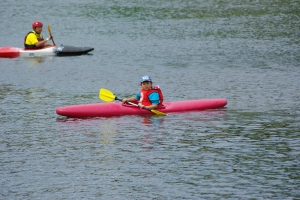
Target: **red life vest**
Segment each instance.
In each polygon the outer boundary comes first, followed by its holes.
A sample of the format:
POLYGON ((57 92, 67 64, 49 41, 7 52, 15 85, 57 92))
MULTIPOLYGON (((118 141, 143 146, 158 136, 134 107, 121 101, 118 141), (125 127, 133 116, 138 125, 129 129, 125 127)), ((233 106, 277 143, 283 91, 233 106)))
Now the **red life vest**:
MULTIPOLYGON (((26 40, 28 35, 32 33, 36 35, 37 35, 35 31, 31 31, 25 36, 24 41, 24 45, 25 49, 40 49, 44 48, 44 46, 38 47, 37 47, 34 45, 30 45, 26 44, 26 40)), ((43 37, 38 38, 38 41, 40 41, 44 40, 43 37)))
POLYGON ((161 89, 160 90, 159 86, 154 86, 154 87, 148 90, 146 90, 142 89, 140 92, 141 95, 140 102, 141 103, 146 106, 152 105, 152 103, 149 98, 149 95, 153 93, 153 92, 157 92, 159 95, 159 102, 158 106, 162 106, 162 103, 164 99, 161 89))

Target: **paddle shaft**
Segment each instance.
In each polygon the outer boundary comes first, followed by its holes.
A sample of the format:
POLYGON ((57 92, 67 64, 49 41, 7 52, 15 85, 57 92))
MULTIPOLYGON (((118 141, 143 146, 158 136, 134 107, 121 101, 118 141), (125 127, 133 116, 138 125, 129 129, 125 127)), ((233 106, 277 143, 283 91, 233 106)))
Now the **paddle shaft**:
POLYGON ((50 28, 50 25, 48 25, 48 31, 52 39, 53 44, 56 45, 52 36, 50 28))

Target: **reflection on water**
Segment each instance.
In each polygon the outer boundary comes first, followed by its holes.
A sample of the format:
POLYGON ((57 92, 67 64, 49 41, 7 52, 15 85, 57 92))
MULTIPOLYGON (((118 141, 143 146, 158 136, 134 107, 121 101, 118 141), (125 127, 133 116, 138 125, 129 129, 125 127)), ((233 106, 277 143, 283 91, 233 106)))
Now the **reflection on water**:
POLYGON ((165 119, 165 117, 153 115, 151 116, 145 116, 141 117, 142 119, 141 123, 144 125, 154 127, 158 127, 163 124, 163 123, 165 119))
POLYGON ((119 118, 98 118, 100 117, 94 118, 82 118, 84 119, 78 118, 74 118, 58 117, 56 121, 59 129, 59 131, 64 131, 68 132, 70 131, 76 133, 81 132, 85 130, 87 131, 87 133, 83 133, 84 135, 89 136, 95 136, 99 134, 103 136, 107 135, 106 136, 117 133, 116 126, 117 128, 117 119, 119 118), (90 130, 88 129, 89 127, 94 129, 96 127, 99 132, 95 135, 90 135, 90 130))
POLYGON ((162 128, 163 130, 164 128, 163 124, 165 119, 165 116, 158 116, 154 115, 152 116, 147 116, 141 117, 142 119, 141 121, 142 125, 146 126, 145 128, 141 127, 143 131, 142 133, 141 131, 141 143, 142 141, 141 148, 145 151, 151 151, 157 143, 158 144, 159 144, 157 140, 157 135, 160 134, 162 128))
POLYGON ((49 62, 53 62, 54 60, 54 56, 42 56, 40 57, 31 57, 21 58, 19 59, 23 59, 27 61, 28 68, 29 67, 34 67, 38 66, 46 61, 49 62))

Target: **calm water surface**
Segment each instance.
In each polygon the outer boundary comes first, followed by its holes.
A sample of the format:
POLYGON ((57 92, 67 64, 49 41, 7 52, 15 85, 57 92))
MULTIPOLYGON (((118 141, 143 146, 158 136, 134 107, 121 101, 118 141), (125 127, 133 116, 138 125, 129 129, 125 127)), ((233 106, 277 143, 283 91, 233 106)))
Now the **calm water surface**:
MULTIPOLYGON (((31 28, 31 22, 39 18, 45 25, 50 24, 52 33, 57 44, 80 46, 91 46, 95 48, 91 55, 72 57, 59 57, 0 59, 0 116, 1 127, 0 136, 0 199, 248 199, 300 199, 300 193, 300 101, 299 97, 300 53, 300 2, 295 0, 269 1, 97 1, 21 1, 1 0, 0 10, 2 21, 0 25, 0 46, 22 46, 24 36, 31 28), (229 101, 226 108, 198 112, 176 113, 163 117, 124 116, 107 118, 69 119, 56 115, 55 110, 59 106, 99 102, 98 93, 101 87, 109 89, 121 98, 133 95, 139 90, 139 77, 148 73, 163 90, 166 101, 203 98, 225 98, 229 101), (32 15, 32 4, 38 12, 32 15)), ((48 38, 46 27, 42 34, 48 38)))

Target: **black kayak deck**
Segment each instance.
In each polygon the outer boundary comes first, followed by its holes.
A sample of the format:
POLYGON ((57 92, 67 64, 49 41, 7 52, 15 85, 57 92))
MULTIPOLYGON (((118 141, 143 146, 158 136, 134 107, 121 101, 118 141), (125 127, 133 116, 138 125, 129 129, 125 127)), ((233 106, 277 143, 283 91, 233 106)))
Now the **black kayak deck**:
POLYGON ((88 53, 94 50, 94 48, 90 47, 83 47, 67 46, 62 45, 58 47, 57 47, 56 51, 56 55, 59 56, 72 56, 83 55, 88 53))

